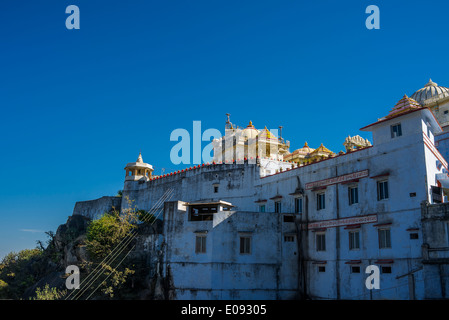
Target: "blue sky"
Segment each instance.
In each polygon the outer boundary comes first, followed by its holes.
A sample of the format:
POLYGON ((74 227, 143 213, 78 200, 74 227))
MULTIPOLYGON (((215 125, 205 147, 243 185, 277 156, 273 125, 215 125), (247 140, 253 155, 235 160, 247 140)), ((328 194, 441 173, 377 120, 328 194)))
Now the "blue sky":
POLYGON ((231 113, 231 122, 245 127, 250 119, 257 128, 283 126, 283 137, 291 142, 291 150, 301 147, 306 140, 312 148, 322 143, 335 152, 342 150, 345 136, 358 134, 370 139, 369 134, 358 132, 360 128, 385 115, 404 94, 411 95, 431 78, 440 85, 449 86, 447 1, 369 1, 215 0, 117 1, 87 0, 29 1, 3 0, 0 4, 0 132, 0 175, 0 257, 11 251, 35 247, 37 240, 46 240, 45 231, 54 230, 71 215, 75 202, 115 194, 123 185, 125 164, 136 160, 140 149, 144 160, 154 166, 157 175, 163 167, 168 172, 181 169, 189 165, 172 165, 169 151, 176 143, 169 140, 173 129, 184 128, 191 132, 193 121, 201 121, 203 130, 210 128, 224 130, 225 113, 231 113), (80 8, 81 30, 67 30, 65 8, 72 3, 80 8), (380 30, 367 30, 365 8, 372 3, 380 8, 380 30))

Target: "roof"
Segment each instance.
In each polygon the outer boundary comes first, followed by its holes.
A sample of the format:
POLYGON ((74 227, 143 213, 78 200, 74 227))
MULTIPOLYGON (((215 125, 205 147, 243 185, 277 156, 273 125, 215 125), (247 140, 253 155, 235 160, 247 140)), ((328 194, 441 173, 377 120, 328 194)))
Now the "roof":
POLYGON ((402 99, 397 102, 390 112, 385 118, 390 118, 396 115, 415 109, 420 109, 421 105, 416 101, 414 99, 410 98, 406 95, 404 95, 402 99))
POLYGON ((436 100, 444 98, 449 97, 449 88, 441 86, 438 86, 438 84, 434 82, 430 79, 428 83, 422 88, 416 91, 411 97, 419 103, 424 105, 430 103, 435 101, 432 101, 425 101, 432 98, 436 98, 435 102, 436 100))
POLYGON ((153 170, 153 169, 152 165, 143 162, 143 161, 141 153, 139 153, 138 160, 137 158, 136 162, 127 163, 125 169, 132 167, 143 168, 145 168, 153 170))
POLYGON ((234 207, 231 203, 221 200, 217 201, 205 202, 202 201, 194 202, 185 203, 186 206, 193 206, 210 205, 223 205, 231 207, 234 207))
POLYGON ((433 112, 427 107, 419 107, 421 108, 411 109, 402 113, 399 113, 387 118, 386 117, 378 119, 378 121, 361 128, 359 129, 362 131, 370 131, 368 130, 364 130, 372 126, 374 126, 393 119, 399 118, 399 117, 413 113, 417 111, 421 111, 426 110, 431 114, 436 128, 438 128, 442 131, 443 131, 436 118, 433 112))

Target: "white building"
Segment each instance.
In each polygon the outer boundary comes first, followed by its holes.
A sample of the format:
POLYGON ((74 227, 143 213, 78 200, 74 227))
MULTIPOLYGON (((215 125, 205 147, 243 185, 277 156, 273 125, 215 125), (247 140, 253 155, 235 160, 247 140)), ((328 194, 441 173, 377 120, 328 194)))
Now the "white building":
MULTIPOLYGON (((421 206, 423 202, 437 203, 442 201, 441 183, 446 177, 447 163, 435 146, 435 136, 441 135, 443 131, 432 111, 405 95, 385 117, 361 129, 372 132, 373 145, 327 157, 305 164, 295 164, 283 161, 283 156, 290 154, 284 148, 272 159, 258 157, 251 159, 245 156, 245 142, 258 136, 261 132, 247 133, 240 132, 243 154, 233 152, 232 161, 219 161, 226 150, 221 147, 222 153, 214 164, 197 166, 161 176, 147 176, 143 170, 140 179, 131 178, 136 171, 128 170, 123 195, 129 197, 139 209, 150 210, 159 203, 166 203, 163 211, 164 231, 160 247, 164 252, 163 276, 170 278, 172 297, 176 299, 292 299, 306 296, 315 299, 426 299, 429 288, 424 285, 426 276, 422 263, 423 227, 421 221, 421 206), (365 268, 373 264, 380 268, 380 289, 367 290, 365 268)), ((100 208, 87 210, 85 204, 76 204, 86 212, 96 212, 107 209, 103 200, 100 208)), ((139 168, 132 166, 133 170, 149 167, 139 160, 139 168)), ((215 141, 215 147, 220 148, 220 141, 215 141)), ((122 202, 122 209, 128 205, 122 202)))

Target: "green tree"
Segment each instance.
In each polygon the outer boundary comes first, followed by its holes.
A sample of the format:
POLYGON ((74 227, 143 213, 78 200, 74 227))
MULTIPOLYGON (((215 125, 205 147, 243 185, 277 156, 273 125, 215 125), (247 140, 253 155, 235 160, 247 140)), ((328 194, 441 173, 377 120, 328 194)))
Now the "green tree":
POLYGON ((37 248, 35 249, 27 249, 16 252, 11 252, 5 256, 0 264, 0 299, 20 299, 22 295, 27 288, 35 283, 38 278, 43 274, 39 267, 39 263, 43 252, 37 248))
POLYGON ((121 215, 118 211, 112 211, 114 212, 104 214, 100 219, 91 221, 87 229, 87 239, 86 243, 88 251, 92 258, 99 260, 103 258, 111 252, 136 226, 135 224, 136 220, 136 214, 125 214, 121 215))
MULTIPOLYGON (((92 287, 97 288, 101 288, 101 292, 109 298, 114 298, 117 290, 123 287, 127 280, 129 275, 134 274, 134 271, 126 266, 126 263, 120 263, 125 260, 127 254, 131 249, 127 240, 131 238, 131 232, 136 228, 138 220, 138 215, 135 209, 131 208, 120 213, 114 210, 113 212, 104 214, 100 219, 91 221, 88 226, 87 230, 86 241, 87 249, 92 261, 88 264, 86 269, 91 270, 100 269, 102 277, 98 277, 98 281, 92 287)), ((86 295, 91 294, 88 291, 86 295)))
POLYGON ((30 299, 33 300, 59 300, 63 298, 67 293, 67 290, 59 290, 56 288, 52 287, 52 288, 47 284, 46 284, 43 289, 39 288, 36 289, 36 296, 30 299))

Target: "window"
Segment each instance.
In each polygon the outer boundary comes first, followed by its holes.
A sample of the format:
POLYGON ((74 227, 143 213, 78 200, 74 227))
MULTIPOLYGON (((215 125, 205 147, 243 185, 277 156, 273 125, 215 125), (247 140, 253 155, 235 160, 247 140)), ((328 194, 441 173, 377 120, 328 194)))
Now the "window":
POLYGON ((381 269, 381 273, 391 274, 392 273, 392 269, 391 266, 382 266, 381 269))
POLYGON ((195 253, 206 253, 206 235, 197 235, 196 238, 195 249, 195 253))
POLYGON ((294 242, 295 237, 291 235, 285 235, 284 238, 284 242, 294 242))
POLYGON ((218 193, 219 187, 218 186, 214 186, 214 193, 218 193))
POLYGON ((360 249, 360 233, 357 229, 357 231, 353 231, 349 232, 349 249, 351 250, 355 250, 360 249))
POLYGON ((351 269, 351 273, 360 273, 360 266, 351 266, 350 269, 351 267, 350 271, 351 269))
POLYGON ((388 185, 388 180, 383 180, 385 181, 378 181, 377 184, 377 195, 378 201, 382 200, 387 199, 389 198, 388 185))
POLYGON ((302 212, 303 203, 303 199, 302 197, 299 197, 295 198, 295 213, 301 214, 302 212))
POLYGON ((249 236, 240 236, 240 254, 250 254, 251 252, 251 237, 249 236))
POLYGON ((448 114, 449 112, 447 109, 446 111, 445 109, 444 114, 448 114))
POLYGON ((260 205, 259 208, 259 212, 266 212, 266 205, 264 204, 265 205, 260 205))
POLYGON ((398 124, 392 125, 391 128, 391 138, 393 138, 397 137, 402 136, 402 132, 401 125, 400 123, 398 124))
POLYGON ((283 222, 295 222, 295 217, 292 215, 284 215, 283 218, 283 222))
POLYGON ((354 187, 350 187, 348 188, 349 200, 349 205, 352 205, 358 203, 358 187, 356 186, 354 187))
POLYGON ((325 266, 318 266, 318 272, 325 272, 325 266))
POLYGON ((382 249, 387 248, 391 248, 391 236, 390 229, 380 229, 378 230, 379 244, 379 248, 382 249))
POLYGON ((317 233, 316 236, 316 251, 324 251, 326 250, 325 239, 325 234, 323 233, 317 233))
POLYGON ((418 233, 410 233, 410 239, 413 239, 414 240, 419 238, 418 233))
POLYGON ((320 210, 325 209, 325 193, 321 193, 317 194, 317 210, 320 210))
POLYGON ((216 205, 196 205, 194 206, 190 206, 189 209, 189 221, 212 221, 213 219, 213 214, 217 212, 218 210, 218 206, 216 205))
POLYGON ((280 201, 276 201, 275 204, 275 213, 280 213, 281 211, 281 203, 280 201))

